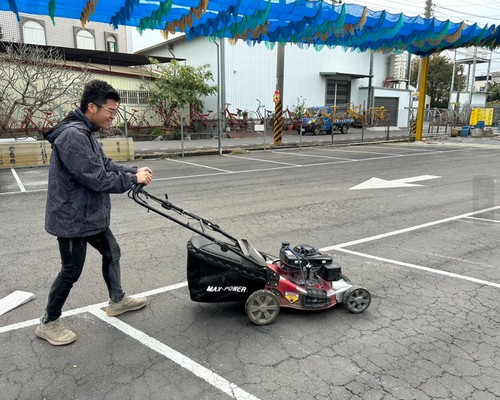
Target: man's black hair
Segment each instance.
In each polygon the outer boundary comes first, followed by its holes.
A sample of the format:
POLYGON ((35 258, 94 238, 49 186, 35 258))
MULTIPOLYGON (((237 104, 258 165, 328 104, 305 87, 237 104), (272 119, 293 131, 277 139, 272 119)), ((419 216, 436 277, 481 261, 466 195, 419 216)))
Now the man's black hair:
POLYGON ((116 90, 110 85, 107 82, 99 80, 93 80, 85 84, 84 90, 81 98, 80 107, 81 111, 85 113, 87 110, 89 103, 93 103, 100 106, 104 104, 109 99, 120 103, 120 96, 116 90))

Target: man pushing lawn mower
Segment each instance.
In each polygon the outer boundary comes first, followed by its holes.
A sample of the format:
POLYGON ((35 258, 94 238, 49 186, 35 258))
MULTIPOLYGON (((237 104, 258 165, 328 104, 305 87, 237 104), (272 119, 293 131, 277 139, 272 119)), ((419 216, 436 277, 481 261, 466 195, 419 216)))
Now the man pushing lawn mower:
POLYGON ((76 334, 61 324, 60 319, 62 309, 71 289, 82 273, 88 243, 102 255, 102 274, 108 289, 110 301, 106 310, 107 316, 117 316, 126 312, 140 309, 146 305, 147 298, 134 298, 126 296, 121 286, 120 269, 120 248, 110 228, 110 214, 111 208, 110 193, 123 193, 129 190, 136 184, 148 185, 153 180, 153 173, 149 167, 140 168, 117 164, 105 155, 94 134, 99 128, 108 129, 117 114, 120 100, 118 92, 106 82, 95 80, 86 84, 81 100, 80 107, 69 113, 63 121, 44 135, 52 146, 49 174, 45 226, 47 232, 57 237, 62 267, 50 289, 45 313, 35 331, 36 335, 54 345, 68 345, 76 340, 76 334))

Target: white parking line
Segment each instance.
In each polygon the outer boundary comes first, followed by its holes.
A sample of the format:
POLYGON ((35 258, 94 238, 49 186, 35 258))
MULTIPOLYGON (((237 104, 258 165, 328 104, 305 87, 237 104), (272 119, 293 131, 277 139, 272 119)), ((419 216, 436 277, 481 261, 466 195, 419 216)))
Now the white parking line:
POLYGON ((428 145, 424 145, 423 147, 419 146, 415 147, 406 146, 400 143, 394 143, 394 148, 386 146, 383 144, 380 145, 381 149, 387 150, 392 149, 396 150, 401 148, 401 151, 409 151, 413 153, 428 153, 432 147, 435 151, 444 152, 451 151, 453 152, 458 151, 462 151, 475 150, 474 148, 470 147, 457 148, 456 146, 450 147, 445 144, 443 144, 444 149, 438 150, 442 146, 428 145))
POLYGON ((332 148, 328 149, 321 149, 319 150, 326 151, 331 151, 340 152, 353 153, 370 154, 389 155, 394 155, 403 157, 404 156, 403 154, 385 153, 369 151, 349 150, 341 149, 337 149, 332 148))
POLYGON ((177 351, 139 330, 125 323, 117 318, 107 316, 103 310, 95 309, 90 312, 103 321, 119 330, 128 336, 138 341, 143 345, 164 356, 208 383, 209 384, 230 396, 232 398, 240 400, 258 400, 258 398, 252 395, 205 367, 177 351))
POLYGON ((388 148, 389 146, 392 150, 393 149, 397 147, 403 150, 411 150, 417 152, 428 152, 428 144, 424 144, 420 145, 415 142, 414 141, 415 145, 409 145, 405 143, 400 143, 382 144, 378 144, 372 147, 380 147, 384 149, 388 148))
MULTIPOLYGON (((345 158, 330 156, 316 155, 310 154, 298 153, 294 153, 293 156, 309 157, 318 158, 334 159, 338 160, 349 161, 357 161, 354 159, 345 158)), ((281 155, 285 153, 282 151, 272 151, 273 154, 279 154, 281 155)))
POLYGON ((26 190, 22 182, 14 168, 11 168, 11 171, 19 187, 21 192, 26 192, 26 190))
POLYGON ((468 215, 467 219, 471 219, 474 220, 487 222, 492 223, 500 223, 500 221, 496 220, 489 219, 485 218, 481 218, 469 216, 468 215))
POLYGON ((217 176, 224 175, 228 174, 230 172, 221 172, 217 173, 211 173, 201 174, 187 175, 171 177, 161 178, 154 178, 154 181, 163 181, 172 180, 185 179, 203 177, 217 176))
POLYGON ((414 264, 389 259, 368 254, 355 251, 349 250, 342 248, 337 248, 336 251, 342 252, 358 256, 375 260, 387 263, 398 265, 431 273, 459 279, 469 281, 477 284, 494 287, 500 289, 500 284, 471 277, 450 272, 414 264))
POLYGON ((436 225, 469 217, 477 214, 500 209, 500 205, 492 207, 467 213, 439 220, 433 221, 423 224, 418 225, 411 227, 405 228, 398 230, 361 239, 355 240, 341 244, 328 247, 324 248, 323 251, 336 250, 346 247, 381 239, 388 237, 393 236, 412 231, 436 225))
POLYGON ((231 171, 214 167, 207 166, 202 164, 193 163, 185 161, 178 160, 172 159, 167 158, 166 160, 173 162, 195 166, 203 168, 205 168, 220 171, 226 173, 233 173, 233 171, 231 171))
MULTIPOLYGON (((149 348, 164 356, 195 375, 204 380, 209 384, 227 394, 232 398, 239 400, 260 400, 252 395, 205 367, 201 365, 179 352, 139 330, 114 317, 108 317, 102 309, 108 305, 108 301, 100 303, 64 312, 62 317, 64 317, 86 313, 90 313, 110 325, 149 348)), ((149 296, 175 290, 187 286, 187 281, 135 295, 131 297, 149 296)), ((38 319, 33 319, 27 321, 2 327, 0 327, 0 334, 40 324, 38 319)))
POLYGON ((266 160, 248 157, 240 156, 223 155, 223 157, 232 158, 244 159, 253 161, 257 161, 267 163, 271 163, 283 165, 299 167, 304 166, 300 164, 288 163, 271 160, 266 160))
MULTIPOLYGON (((145 292, 133 295, 130 297, 148 297, 150 296, 168 292, 174 290, 187 286, 187 281, 186 281, 155 289, 145 292)), ((89 312, 95 309, 99 309, 107 306, 109 302, 103 302, 63 312, 61 317, 65 317, 77 315, 83 313, 89 312)), ((1 327, 0 328, 0 334, 32 326, 39 324, 39 319, 33 319, 1 327)))
MULTIPOLYGON (((219 173, 209 174, 198 174, 177 176, 162 178, 155 178, 156 181, 184 179, 198 177, 205 177, 228 174, 235 174, 261 172, 271 171, 290 168, 308 168, 318 166, 330 165, 355 162, 362 162, 378 160, 382 160, 390 158, 419 156, 424 155, 431 155, 450 152, 465 151, 465 149, 459 149, 455 150, 446 150, 428 151, 423 153, 401 154, 397 154, 378 157, 373 157, 361 159, 347 159, 336 157, 317 156, 311 155, 313 157, 318 157, 332 159, 333 161, 320 162, 308 164, 291 164, 281 163, 286 165, 277 167, 265 168, 259 168, 247 170, 235 171, 231 171, 201 164, 167 158, 164 160, 168 161, 219 171, 219 173)), ((18 184, 21 188, 20 192, 10 192, 0 193, 0 196, 17 194, 26 190, 19 179, 18 184)), ((48 189, 33 189, 29 192, 41 191, 45 191, 48 189)), ((273 162, 257 159, 255 161, 268 162, 273 162)), ((283 148, 283 152, 288 151, 283 148)), ((17 175, 13 169, 13 174, 17 175)), ((298 155, 304 156, 302 153, 298 155)), ((280 163, 280 162, 275 161, 275 163, 280 163)))
MULTIPOLYGON (((470 281, 478 284, 500 288, 500 284, 446 271, 439 270, 432 268, 404 262, 398 261, 359 252, 345 249, 347 247, 359 244, 377 240, 428 227, 452 221, 469 218, 473 215, 500 209, 500 205, 488 208, 443 219, 402 229, 344 243, 327 247, 320 249, 322 251, 338 251, 393 264, 407 267, 450 277, 470 281)), ((493 220, 487 220, 491 222, 493 220)))

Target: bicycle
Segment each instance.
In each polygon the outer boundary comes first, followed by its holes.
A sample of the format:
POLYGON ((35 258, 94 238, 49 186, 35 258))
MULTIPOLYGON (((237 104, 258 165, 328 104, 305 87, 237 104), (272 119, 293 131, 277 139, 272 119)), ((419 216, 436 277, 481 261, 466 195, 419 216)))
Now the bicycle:
POLYGON ((31 109, 27 109, 24 118, 20 123, 19 131, 24 131, 27 136, 30 132, 35 131, 35 135, 37 139, 57 124, 58 120, 50 118, 53 113, 49 111, 43 111, 44 115, 43 119, 41 118, 36 118, 32 112, 31 109))
POLYGON ((383 106, 379 107, 372 107, 368 110, 367 115, 367 119, 368 125, 376 127, 380 122, 384 122, 388 120, 388 110, 383 106))
POLYGON ((163 124, 163 127, 167 130, 180 130, 181 127, 180 122, 180 117, 176 109, 166 110, 163 104, 159 104, 156 108, 155 112, 160 118, 163 124))
POLYGON ((383 106, 376 108, 375 109, 375 126, 377 126, 379 122, 386 122, 388 119, 389 115, 389 111, 383 106))
POLYGON ((257 119, 260 120, 260 124, 264 124, 266 122, 268 127, 273 128, 274 114, 271 110, 267 110, 266 108, 259 99, 256 99, 257 103, 258 101, 258 106, 255 112, 256 116, 257 114, 257 119), (263 112, 260 112, 262 108, 266 116, 264 116, 263 112))
POLYGON ((296 117, 295 113, 289 110, 288 104, 286 108, 283 112, 283 124, 286 125, 292 125, 292 129, 295 130, 299 129, 300 122, 296 117))
POLYGON ((192 106, 190 113, 191 113, 190 124, 193 128, 193 130, 197 132, 201 129, 208 130, 211 134, 217 126, 217 121, 216 123, 215 117, 212 110, 208 110, 208 113, 204 114, 199 111, 192 106))
POLYGON ((223 116, 225 119, 227 127, 228 126, 235 129, 236 130, 243 130, 245 123, 245 121, 239 117, 241 116, 243 111, 242 110, 237 108, 237 113, 232 113, 229 109, 230 103, 226 103, 225 108, 223 112, 223 116))
POLYGON ((137 127, 149 127, 150 123, 145 119, 143 115, 135 115, 140 111, 136 109, 132 109, 132 113, 128 113, 129 117, 127 120, 127 126, 128 128, 137 127))
POLYGON ((284 121, 290 121, 294 120, 295 116, 293 112, 290 111, 288 105, 283 111, 283 115, 284 121))
MULTIPOLYGON (((173 109, 169 116, 169 117, 165 122, 164 120, 164 125, 167 130, 178 131, 182 130, 181 129, 181 118, 177 109, 173 109)), ((185 119, 184 121, 184 128, 186 128, 185 119)))
POLYGON ((258 99, 255 100, 258 102, 258 106, 255 112, 255 113, 260 121, 261 124, 264 124, 264 121, 268 118, 270 117, 271 111, 267 110, 266 109, 265 105, 262 105, 262 102, 258 99), (264 111, 264 115, 261 111, 262 108, 264 111))
POLYGON ((361 111, 361 107, 360 105, 354 106, 354 103, 350 102, 352 103, 348 103, 348 107, 344 118, 353 119, 355 124, 361 124, 365 126, 367 125, 366 122, 366 115, 362 115, 365 114, 361 111))

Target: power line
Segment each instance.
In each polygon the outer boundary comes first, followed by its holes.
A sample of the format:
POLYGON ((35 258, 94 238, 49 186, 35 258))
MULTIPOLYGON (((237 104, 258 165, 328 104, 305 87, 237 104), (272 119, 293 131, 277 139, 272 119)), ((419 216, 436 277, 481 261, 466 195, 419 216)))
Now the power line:
MULTIPOLYGON (((500 3, 496 0, 482 0, 480 7, 476 1, 470 2, 463 0, 459 3, 453 2, 453 9, 439 5, 439 3, 448 5, 446 0, 437 0, 437 3, 433 0, 432 5, 433 16, 440 20, 451 20, 455 22, 459 22, 464 21, 469 24, 478 22, 481 25, 478 21, 471 21, 471 17, 480 20, 486 20, 486 24, 491 25, 491 20, 500 21, 500 17, 496 17, 500 14, 500 3), (477 9, 484 9, 487 14, 479 15, 477 9), (484 7, 485 3, 489 3, 487 7, 484 7), (471 9, 476 12, 469 13, 471 9)), ((388 12, 395 14, 403 13, 409 16, 412 14, 419 15, 423 15, 429 0, 416 0, 412 2, 392 1, 367 1, 361 0, 357 1, 355 0, 350 3, 355 3, 359 5, 368 7, 372 11, 386 10, 388 12)), ((491 64, 492 71, 496 70, 500 71, 500 59, 496 57, 491 57, 491 64)), ((486 65, 480 64, 477 69, 485 69, 486 65)), ((493 51, 493 54, 500 54, 500 51, 493 51)))
POLYGON ((483 24, 487 25, 491 25, 493 20, 500 21, 500 7, 497 1, 486 0, 482 0, 481 5, 480 5, 475 1, 468 2, 467 0, 462 0, 459 2, 454 1, 452 2, 444 0, 438 0, 435 4, 435 15, 440 19, 450 19, 462 21, 466 21, 468 23, 475 23, 479 21, 484 21, 483 24), (484 14, 477 14, 478 9, 480 10, 484 10, 484 14), (476 20, 471 20, 472 17, 476 20), (488 3, 487 7, 485 3, 488 3))
MULTIPOLYGON (((463 0, 459 3, 453 2, 452 8, 440 5, 439 3, 448 5, 444 0, 438 1, 438 3, 433 2, 433 16, 441 20, 453 20, 456 22, 464 21, 470 24, 476 22, 486 25, 491 25, 492 21, 500 21, 500 4, 495 0, 482 0, 481 6, 478 6, 477 2, 469 2, 463 0), (483 15, 477 14, 478 7, 484 8, 485 12, 483 15), (470 9, 477 13, 469 13, 470 9), (489 3, 487 7, 484 7, 485 3, 489 3)), ((374 11, 385 10, 388 12, 396 14, 403 13, 408 16, 417 15, 424 15, 426 1, 422 0, 410 2, 402 1, 385 1, 355 0, 351 2, 363 6, 365 6, 374 11)))
POLYGON ((379 10, 385 10, 391 13, 397 14, 402 13, 408 15, 413 14, 418 15, 422 14, 424 7, 424 3, 422 0, 418 1, 415 1, 410 4, 407 2, 402 2, 396 1, 386 2, 368 1, 361 0, 351 2, 363 6, 365 6, 374 11, 379 10))
POLYGON ((458 14, 462 14, 467 16, 468 17, 474 17, 484 19, 492 20, 496 20, 500 21, 500 17, 493 17, 489 15, 487 17, 471 13, 465 13, 461 12, 451 9, 442 6, 438 6, 439 8, 440 9, 441 9, 453 12, 458 14))

